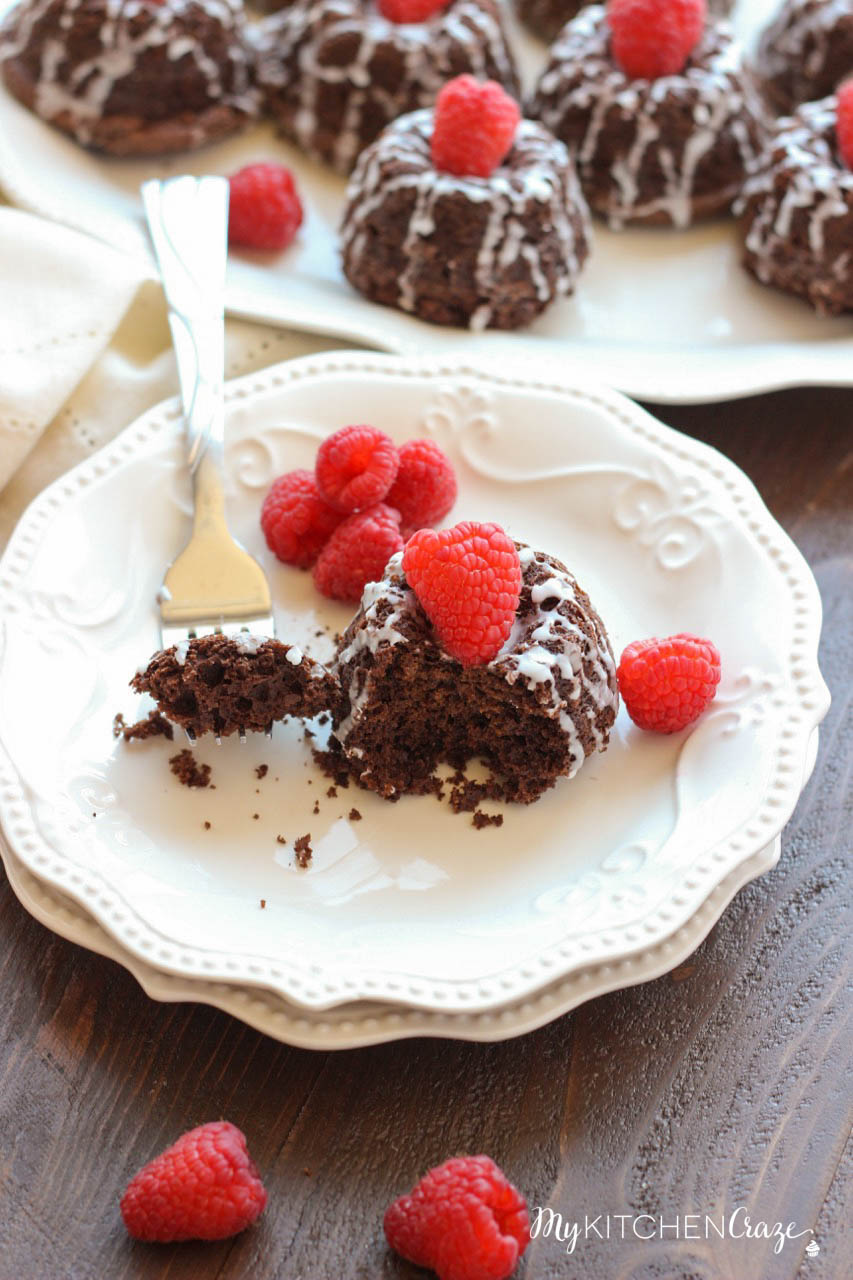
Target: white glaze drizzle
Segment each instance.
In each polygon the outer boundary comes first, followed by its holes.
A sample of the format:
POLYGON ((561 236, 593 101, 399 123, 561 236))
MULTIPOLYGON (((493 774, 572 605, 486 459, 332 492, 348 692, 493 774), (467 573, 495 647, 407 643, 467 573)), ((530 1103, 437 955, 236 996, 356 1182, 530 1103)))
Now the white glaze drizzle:
POLYGON ((836 100, 835 96, 802 105, 794 116, 780 118, 765 156, 745 186, 737 210, 750 210, 745 245, 757 277, 765 283, 776 283, 778 264, 791 254, 790 239, 794 216, 802 210, 806 214, 808 247, 813 259, 809 296, 819 306, 822 280, 828 283, 832 292, 833 282, 846 282, 853 300, 853 171, 841 165, 829 140, 835 135, 836 100), (826 224, 836 219, 846 220, 850 250, 826 259, 826 224))
POLYGON ((350 171, 364 142, 364 120, 367 111, 383 113, 389 122, 414 105, 430 106, 442 85, 461 69, 479 78, 496 78, 511 92, 517 91, 517 75, 498 16, 478 0, 449 0, 445 7, 422 23, 397 24, 384 17, 372 0, 296 0, 258 24, 255 37, 259 83, 275 92, 283 91, 294 104, 292 120, 282 119, 280 124, 306 153, 327 161, 342 173, 350 171), (324 154, 316 145, 319 94, 322 86, 337 86, 346 97, 344 120, 338 129, 332 155, 324 154), (403 62, 397 92, 389 92, 376 83, 370 68, 379 50, 390 45, 403 62), (331 43, 347 37, 357 40, 355 56, 342 64, 325 60, 331 43))
POLYGON ((441 198, 457 192, 473 203, 487 205, 488 217, 473 267, 480 304, 468 321, 472 329, 484 329, 492 318, 494 303, 504 294, 507 274, 520 257, 525 262, 533 290, 542 303, 572 291, 585 256, 589 233, 589 216, 567 149, 536 122, 521 120, 513 146, 517 163, 501 165, 489 178, 460 177, 435 170, 429 154, 434 112, 425 109, 405 115, 388 126, 374 143, 362 152, 349 184, 341 237, 343 257, 355 263, 365 254, 369 222, 376 209, 395 191, 413 191, 414 201, 407 227, 402 231, 402 255, 406 264, 398 280, 397 306, 406 312, 416 311, 424 252, 435 230, 436 207, 441 198), (544 206, 546 216, 542 220, 557 248, 557 271, 552 289, 541 265, 539 244, 531 242, 523 217, 531 204, 544 206), (576 234, 573 219, 580 220, 581 234, 576 234), (388 164, 394 168, 394 177, 386 178, 388 164))
POLYGON ((691 222, 696 173, 723 133, 730 133, 736 142, 743 172, 754 161, 755 147, 746 120, 760 121, 764 112, 750 81, 743 79, 741 53, 725 23, 709 24, 683 73, 650 80, 630 78, 612 59, 604 7, 592 4, 562 29, 551 49, 550 59, 534 93, 531 112, 560 137, 568 109, 587 113, 586 126, 576 154, 582 187, 602 168, 610 172, 613 182, 607 208, 600 210, 616 230, 629 221, 663 214, 674 226, 685 227, 691 222), (660 104, 665 98, 691 112, 694 129, 679 155, 658 126, 660 104), (633 140, 614 161, 610 154, 609 125, 615 120, 633 122, 633 140), (661 188, 641 198, 642 175, 655 159, 665 177, 661 188))
MULTIPOLYGON (((572 761, 568 777, 574 776, 585 758, 577 723, 583 719, 599 749, 606 745, 606 735, 597 724, 601 712, 618 706, 615 664, 603 626, 589 612, 589 607, 579 599, 577 582, 569 571, 555 568, 544 553, 522 545, 519 552, 523 576, 535 577, 543 566, 551 576, 531 589, 532 610, 516 617, 511 634, 497 656, 488 665, 512 685, 521 679, 535 694, 540 709, 559 724, 567 738, 572 761), (558 608, 564 601, 578 606, 594 625, 595 642, 558 608), (567 696, 561 694, 557 686, 558 677, 572 685, 567 696), (544 609, 542 604, 554 600, 554 608, 544 609)), ((375 653, 382 648, 408 642, 400 621, 421 611, 416 596, 404 579, 401 552, 390 560, 381 581, 367 585, 361 601, 361 616, 348 645, 340 653, 336 662, 339 671, 365 651, 375 653)), ((359 669, 360 687, 349 689, 350 711, 334 733, 348 754, 346 740, 355 723, 359 720, 370 694, 370 679, 359 669)))
MULTIPOLYGON (((203 6, 196 0, 160 0, 155 5, 137 0, 102 0, 103 19, 99 27, 100 47, 95 57, 72 64, 67 61, 66 43, 61 33, 42 41, 34 102, 35 113, 49 121, 67 112, 75 136, 85 145, 92 140, 93 126, 101 119, 113 89, 120 81, 132 76, 146 51, 165 46, 168 59, 175 61, 190 55, 203 78, 209 103, 226 105, 252 116, 257 109, 257 95, 250 83, 249 54, 243 43, 244 14, 241 0, 204 0, 203 6), (223 28, 228 41, 228 56, 234 77, 234 89, 226 90, 219 65, 207 54, 200 40, 186 35, 185 24, 188 12, 200 9, 223 28)), ((73 25, 77 12, 83 8, 83 0, 27 0, 11 12, 0 36, 0 62, 20 56, 31 44, 35 26, 53 10, 60 33, 67 32, 73 25)))

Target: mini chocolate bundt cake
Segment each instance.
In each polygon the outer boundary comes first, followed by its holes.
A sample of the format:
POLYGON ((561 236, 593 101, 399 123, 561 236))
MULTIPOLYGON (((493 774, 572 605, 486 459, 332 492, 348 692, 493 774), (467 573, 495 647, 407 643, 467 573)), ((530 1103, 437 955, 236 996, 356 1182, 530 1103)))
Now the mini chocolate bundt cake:
POLYGON ((614 59, 604 5, 591 5, 561 30, 533 95, 530 113, 567 144, 576 158, 581 185, 591 208, 617 229, 627 224, 654 224, 684 227, 698 219, 728 212, 761 148, 765 134, 764 108, 754 82, 726 23, 708 23, 681 71, 651 79, 630 77, 614 59))
POLYGON ((778 114, 787 114, 803 102, 821 99, 833 93, 844 78, 853 75, 853 3, 849 0, 785 0, 777 14, 761 34, 756 55, 756 70, 762 79, 767 99, 778 114))
POLYGON ((763 162, 745 188, 740 206, 744 233, 744 265, 759 281, 805 298, 819 313, 831 315, 853 310, 853 171, 841 156, 836 131, 836 97, 802 105, 793 116, 780 118, 763 162))
POLYGON ((529 323, 556 298, 571 293, 589 249, 589 216, 568 151, 540 123, 521 120, 507 156, 488 177, 460 176, 435 169, 430 149, 434 112, 425 109, 397 119, 362 155, 350 181, 342 227, 343 272, 352 285, 371 300, 406 311, 435 324, 512 329, 529 323))
POLYGON ((171 153, 218 140, 243 128, 257 113, 257 96, 252 83, 251 56, 246 42, 243 6, 237 0, 93 0, 23 0, 8 16, 0 32, 0 69, 9 91, 39 116, 88 147, 120 156, 171 153))
POLYGON ((518 98, 519 80, 496 0, 451 0, 420 23, 396 22, 384 16, 373 0, 294 0, 285 9, 261 21, 257 29, 258 78, 266 97, 267 108, 283 134, 309 155, 346 174, 351 171, 361 150, 376 138, 383 128, 401 114, 431 105, 444 83, 461 72, 496 81, 518 98))

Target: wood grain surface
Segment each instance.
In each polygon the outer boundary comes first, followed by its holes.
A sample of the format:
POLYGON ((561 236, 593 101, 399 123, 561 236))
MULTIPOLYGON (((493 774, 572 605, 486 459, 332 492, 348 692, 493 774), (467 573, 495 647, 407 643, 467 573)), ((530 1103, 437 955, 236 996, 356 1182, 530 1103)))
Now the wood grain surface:
POLYGON ((741 892, 703 945, 679 969, 657 981, 595 1000, 536 1033, 494 1046, 423 1040, 331 1055, 290 1049, 207 1007, 151 1002, 122 968, 57 938, 29 917, 2 880, 0 896, 0 1280, 117 1280, 128 1277, 318 1280, 426 1276, 388 1253, 381 1230, 383 1208, 430 1166, 459 1151, 488 1151, 535 1205, 549 1206, 570 1223, 601 1215, 649 1213, 669 1224, 655 1240, 623 1239, 580 1238, 573 1254, 552 1235, 534 1240, 516 1276, 600 1280, 837 1280, 853 1275, 851 1239, 853 1002, 851 990, 851 681, 853 654, 853 392, 799 389, 729 404, 652 410, 665 421, 721 449, 747 472, 815 571, 825 607, 821 665, 833 695, 814 774, 784 835, 780 866, 741 892), (118 1196, 134 1170, 188 1127, 223 1115, 244 1129, 269 1190, 269 1207, 257 1226, 229 1243, 145 1247, 128 1241, 118 1215, 118 1196), (739 1206, 757 1222, 813 1228, 820 1253, 809 1259, 804 1235, 775 1253, 772 1239, 675 1239, 675 1215, 726 1215, 739 1206))

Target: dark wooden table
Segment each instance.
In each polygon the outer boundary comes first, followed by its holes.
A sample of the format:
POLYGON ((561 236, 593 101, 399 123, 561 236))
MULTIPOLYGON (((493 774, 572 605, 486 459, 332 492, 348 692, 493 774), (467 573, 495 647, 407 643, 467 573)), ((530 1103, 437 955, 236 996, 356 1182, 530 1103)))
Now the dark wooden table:
POLYGON ((786 1280, 793 1276, 837 1280, 853 1275, 850 1234, 853 1028, 851 989, 851 680, 853 665, 853 392, 802 389, 729 404, 686 408, 652 407, 663 420, 721 449, 748 473, 815 571, 825 605, 821 665, 833 695, 814 774, 785 832, 780 866, 741 892, 698 952, 669 976, 589 1003, 533 1035, 490 1046, 422 1039, 337 1055, 290 1049, 205 1006, 154 1004, 123 969, 53 936, 22 909, 4 881, 0 888, 0 1280, 241 1277, 299 1280, 424 1276, 388 1253, 380 1226, 385 1205, 430 1166, 459 1151, 489 1152, 535 1205, 549 1206, 583 1226, 584 1216, 648 1213, 665 1224, 655 1240, 641 1240, 611 1218, 611 1239, 581 1238, 573 1255, 552 1236, 534 1241, 516 1275, 594 1280, 786 1280), (118 1217, 119 1192, 137 1167, 188 1127, 222 1115, 244 1128, 269 1190, 269 1207, 256 1228, 225 1244, 156 1247, 131 1244, 118 1217), (806 1257, 807 1234, 788 1242, 779 1253, 764 1239, 685 1239, 684 1214, 726 1215, 740 1206, 753 1222, 813 1228, 820 1252, 806 1257))

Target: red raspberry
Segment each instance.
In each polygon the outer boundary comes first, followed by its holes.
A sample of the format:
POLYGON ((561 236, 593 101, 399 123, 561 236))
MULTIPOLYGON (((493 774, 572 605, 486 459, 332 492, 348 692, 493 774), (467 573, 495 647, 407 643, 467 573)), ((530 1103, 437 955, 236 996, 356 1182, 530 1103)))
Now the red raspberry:
POLYGON ((525 1199, 487 1155, 453 1158, 426 1173, 409 1195, 401 1196, 385 1211, 384 1228, 389 1245, 410 1262, 434 1270, 441 1280, 503 1280, 511 1274, 530 1240, 528 1212, 525 1199))
POLYGON ((333 533, 316 562, 313 571, 315 585, 322 594, 337 600, 358 602, 367 583, 380 579, 389 559, 403 548, 399 512, 383 503, 378 504, 345 519, 333 533))
POLYGON ((447 5, 448 0, 379 0, 379 9, 383 16, 393 22, 400 24, 410 24, 424 22, 447 5))
POLYGON ((319 494, 314 474, 306 470, 294 470, 279 477, 272 485, 263 503, 260 521, 268 546, 282 562, 304 568, 311 567, 328 539, 343 519, 342 514, 331 507, 319 494))
POLYGON ((174 1144, 143 1167, 130 1182, 120 1202, 121 1214, 129 1234, 138 1240, 168 1242, 194 1239, 217 1240, 237 1234, 257 1219, 265 1207, 267 1196, 257 1169, 248 1154, 245 1137, 239 1129, 224 1120, 205 1124, 182 1135, 174 1144))
POLYGON ((632 78, 652 79, 681 72, 688 58, 701 36, 706 22, 706 0, 607 0, 606 15, 611 31, 611 50, 616 61, 625 73, 632 78))
POLYGON ((488 177, 506 156, 510 149, 521 117, 519 106, 494 80, 479 82, 467 73, 450 81, 441 89, 436 101, 431 147, 432 162, 436 169, 460 176, 488 177))
POLYGON ((387 503, 400 511, 403 529, 413 532, 425 526, 436 524, 450 511, 457 496, 457 482, 453 468, 448 458, 434 442, 428 439, 418 439, 405 442, 399 449, 399 467, 396 478, 387 496, 387 503))
POLYGON ((714 697, 721 673, 719 652, 711 641, 682 633, 665 639, 653 638, 629 644, 622 655, 617 674, 620 691, 630 718, 641 728, 663 733, 677 732, 697 719, 714 697))
POLYGON ((282 250, 290 244, 303 220, 303 209, 296 190, 292 173, 284 166, 268 163, 260 163, 244 167, 230 177, 229 228, 229 243, 261 250, 282 250))
POLYGON ((351 512, 369 507, 384 499, 397 474, 399 460, 396 447, 385 433, 369 425, 346 426, 324 440, 318 450, 315 466, 315 472, 319 491, 326 500, 341 511, 351 512))
POLYGON ((467 521, 442 531, 422 529, 410 538, 404 551, 403 568, 406 577, 430 620, 445 651, 466 666, 485 664, 497 654, 510 633, 519 602, 521 583, 521 568, 516 545, 498 525, 467 521))
POLYGON ((839 149, 842 159, 849 169, 853 169, 853 78, 840 86, 837 92, 837 103, 836 132, 839 149))

